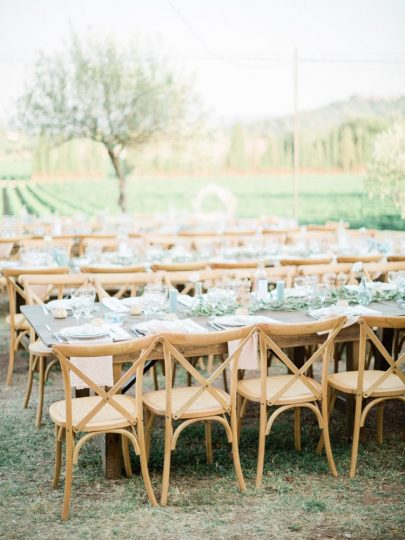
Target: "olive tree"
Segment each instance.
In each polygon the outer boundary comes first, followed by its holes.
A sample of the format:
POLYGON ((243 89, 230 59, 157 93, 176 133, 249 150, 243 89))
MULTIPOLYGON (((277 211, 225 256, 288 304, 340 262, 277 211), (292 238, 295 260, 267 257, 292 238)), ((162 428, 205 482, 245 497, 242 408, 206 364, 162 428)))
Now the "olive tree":
POLYGON ((398 121, 385 131, 376 136, 374 143, 372 158, 368 164, 366 183, 370 196, 376 195, 393 203, 401 211, 401 217, 405 218, 405 121, 398 121))
POLYGON ((127 148, 141 146, 151 141, 155 136, 177 133, 186 118, 193 100, 190 87, 178 78, 174 72, 162 61, 142 56, 133 44, 121 48, 112 39, 102 40, 88 39, 84 41, 73 35, 65 50, 52 55, 40 54, 25 90, 18 102, 18 125, 30 133, 43 136, 57 145, 75 138, 87 138, 100 143, 105 147, 119 183, 119 196, 118 203, 122 211, 127 211, 126 177, 123 159, 127 148))

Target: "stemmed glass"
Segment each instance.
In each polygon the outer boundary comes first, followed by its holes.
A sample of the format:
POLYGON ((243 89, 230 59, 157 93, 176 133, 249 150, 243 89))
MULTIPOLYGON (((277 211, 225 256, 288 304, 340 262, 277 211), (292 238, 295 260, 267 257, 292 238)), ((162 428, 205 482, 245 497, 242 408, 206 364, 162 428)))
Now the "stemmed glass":
POLYGON ((71 294, 70 303, 72 310, 73 315, 76 320, 79 321, 83 311, 83 300, 82 295, 80 291, 80 289, 74 289, 71 294))
POLYGON ((164 285, 149 285, 145 287, 144 293, 142 296, 142 302, 144 314, 147 320, 151 314, 157 313, 162 309, 166 301, 168 293, 168 288, 164 285))
POLYGON ((88 286, 87 287, 83 287, 79 290, 81 294, 82 302, 82 308, 83 314, 86 319, 90 318, 94 305, 96 295, 96 291, 94 287, 88 286))

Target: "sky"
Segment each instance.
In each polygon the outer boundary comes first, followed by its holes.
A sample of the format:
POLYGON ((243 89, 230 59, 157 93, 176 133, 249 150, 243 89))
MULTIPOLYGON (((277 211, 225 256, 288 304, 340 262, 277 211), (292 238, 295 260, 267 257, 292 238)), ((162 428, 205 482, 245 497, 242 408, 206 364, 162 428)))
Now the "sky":
POLYGON ((177 70, 194 79, 196 90, 213 118, 224 120, 248 120, 288 114, 293 111, 293 56, 295 47, 298 52, 298 104, 300 109, 313 109, 355 94, 370 97, 394 97, 405 93, 405 0, 0 0, 0 118, 5 118, 13 109, 14 100, 22 92, 37 53, 41 50, 51 54, 67 41, 72 27, 80 34, 111 35, 123 43, 136 38, 142 45, 146 54, 163 55, 177 70))

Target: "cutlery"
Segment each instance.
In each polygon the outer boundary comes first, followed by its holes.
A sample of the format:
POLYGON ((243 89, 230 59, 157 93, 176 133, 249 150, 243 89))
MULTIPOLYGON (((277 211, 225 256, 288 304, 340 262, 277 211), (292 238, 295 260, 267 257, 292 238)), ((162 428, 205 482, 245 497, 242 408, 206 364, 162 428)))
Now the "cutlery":
POLYGON ((49 315, 49 311, 45 304, 41 304, 42 309, 44 314, 47 315, 49 315))
POLYGON ((51 327, 48 325, 46 325, 46 328, 56 340, 60 343, 65 343, 68 341, 63 338, 57 333, 52 331, 51 327))

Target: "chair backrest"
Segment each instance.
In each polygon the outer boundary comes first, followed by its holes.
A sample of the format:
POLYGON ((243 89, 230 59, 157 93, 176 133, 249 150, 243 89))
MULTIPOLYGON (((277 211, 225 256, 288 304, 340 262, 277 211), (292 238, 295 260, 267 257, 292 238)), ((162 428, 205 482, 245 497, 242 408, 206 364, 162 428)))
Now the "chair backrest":
MULTIPOLYGON (((218 332, 210 332, 198 334, 185 334, 163 333, 157 338, 162 347, 165 369, 166 407, 166 418, 174 420, 187 417, 187 409, 193 405, 204 392, 209 393, 215 405, 222 408, 227 412, 230 410, 230 404, 214 384, 219 381, 224 370, 238 362, 239 355, 244 346, 257 331, 255 327, 245 327, 241 329, 218 332), (174 382, 173 372, 175 365, 179 365, 191 376, 193 392, 186 401, 175 402, 172 393, 174 382), (190 361, 189 357, 185 356, 184 350, 192 351, 192 357, 198 356, 200 351, 204 354, 220 354, 223 359, 216 369, 206 377, 199 372, 190 361), (239 341, 238 345, 232 353, 228 353, 228 342, 239 341)), ((137 381, 137 393, 142 390, 142 377, 143 367, 140 363, 137 381)), ((230 393, 234 410, 236 397, 236 378, 234 379, 230 393)), ((147 359, 145 355, 143 365, 147 359)))
POLYGON ((57 238, 53 238, 47 242, 43 239, 35 238, 37 239, 27 239, 19 241, 20 249, 38 249, 46 247, 55 248, 60 248, 65 249, 70 256, 74 243, 72 239, 57 238))
POLYGON ((388 351, 379 338, 376 333, 378 329, 392 329, 401 330, 405 329, 405 318, 401 316, 392 317, 382 316, 364 316, 359 319, 360 331, 359 361, 358 368, 358 378, 357 395, 362 395, 366 398, 376 391, 390 375, 394 374, 398 376, 404 385, 402 391, 398 392, 398 389, 391 390, 387 388, 382 391, 382 394, 386 396, 399 394, 405 396, 405 375, 399 366, 405 362, 405 353, 399 353, 399 357, 395 360, 392 354, 388 351), (367 339, 371 342, 381 354, 390 367, 368 387, 366 391, 363 389, 364 379, 364 374, 366 363, 366 349, 367 339))
POLYGON ((372 281, 381 278, 383 278, 386 282, 387 278, 388 272, 392 271, 396 272, 401 271, 405 271, 405 262, 398 261, 396 262, 390 262, 370 263, 364 264, 364 271, 368 279, 372 281))
POLYGON ((267 357, 270 350, 293 376, 275 392, 269 405, 276 405, 281 403, 285 394, 298 380, 305 384, 314 398, 319 399, 322 395, 326 395, 327 379, 329 363, 332 354, 334 341, 348 318, 341 316, 315 322, 294 324, 259 324, 259 333, 260 364, 261 380, 261 399, 266 401, 266 381, 268 370, 267 357), (282 349, 288 348, 294 339, 320 344, 299 369, 282 349), (322 360, 321 392, 313 383, 308 376, 308 371, 318 359, 322 360))
MULTIPOLYGON (((269 283, 275 283, 278 281, 284 281, 287 288, 292 286, 292 280, 295 275, 295 266, 278 266, 276 267, 265 267, 265 272, 269 283)), ((250 279, 253 283, 253 289, 256 285, 256 277, 257 269, 241 269, 239 268, 232 271, 230 275, 236 279, 250 279)))
POLYGON ((208 262, 204 261, 200 261, 198 262, 171 263, 164 264, 158 263, 151 265, 152 271, 157 272, 161 271, 168 272, 192 271, 196 271, 208 269, 210 266, 208 262))
POLYGON ((11 256, 15 243, 11 240, 7 238, 0 238, 0 258, 8 258, 11 256))
MULTIPOLYGON (((141 422, 143 417, 142 390, 137 391, 136 395, 137 403, 137 416, 135 417, 114 399, 131 377, 137 375, 139 366, 143 368, 152 351, 160 344, 157 335, 119 343, 92 345, 57 344, 52 349, 60 362, 64 383, 66 414, 66 430, 84 431, 94 416, 108 404, 115 409, 133 425, 136 421, 141 422), (110 389, 106 389, 95 382, 79 368, 80 358, 91 357, 102 357, 104 356, 112 356, 114 361, 123 365, 129 363, 130 367, 122 374, 110 389), (72 424, 72 416, 71 377, 72 372, 84 382, 102 400, 87 412, 75 428, 72 424), (72 363, 72 357, 79 360, 72 363)), ((102 431, 103 426, 99 425, 98 430, 102 431)))
POLYGON ((23 275, 25 274, 19 276, 18 280, 22 285, 26 298, 27 304, 41 304, 45 301, 52 295, 56 295, 58 299, 61 299, 70 289, 87 285, 89 281, 89 277, 84 274, 57 274, 35 275, 23 275))
POLYGON ((42 269, 26 268, 11 268, 3 269, 2 273, 6 280, 9 303, 10 315, 10 321, 12 326, 14 325, 16 313, 20 304, 25 304, 27 301, 27 296, 22 285, 19 281, 19 276, 26 275, 66 274, 69 272, 69 268, 65 267, 55 267, 47 269, 41 268, 42 269))
POLYGON ((228 270, 247 269, 257 269, 260 262, 259 260, 250 260, 246 261, 226 262, 227 261, 219 262, 211 262, 211 269, 224 269, 228 270))
POLYGON ((298 275, 303 276, 307 276, 311 275, 318 276, 318 278, 321 282, 325 275, 334 276, 336 281, 338 274, 344 273, 347 277, 348 284, 357 284, 353 271, 353 265, 349 263, 344 264, 342 263, 333 263, 331 264, 320 264, 297 266, 296 270, 298 275))
POLYGON ((136 296, 140 289, 141 289, 147 285, 157 283, 162 281, 163 277, 161 273, 156 273, 137 272, 133 273, 101 273, 92 275, 91 273, 86 274, 95 286, 99 299, 113 296, 117 298, 121 298, 129 293, 132 296, 136 296))
POLYGON ((351 263, 353 264, 357 262, 369 263, 373 262, 377 262, 381 261, 384 256, 383 254, 375 254, 371 255, 364 255, 342 256, 338 256, 337 258, 337 262, 340 263, 351 263))
POLYGON ((387 257, 387 261, 390 262, 404 262, 405 264, 405 254, 403 255, 391 255, 387 257))
POLYGON ((286 258, 279 261, 282 266, 294 266, 315 265, 323 265, 328 264, 332 261, 332 257, 322 257, 318 258, 286 258))
POLYGON ((145 265, 139 265, 116 267, 107 266, 99 265, 100 266, 94 265, 84 265, 79 268, 82 273, 93 274, 101 274, 105 273, 109 274, 113 273, 117 274, 126 273, 145 272, 145 265))
POLYGON ((230 274, 223 270, 203 270, 195 271, 162 272, 162 275, 164 282, 169 288, 175 287, 173 288, 181 287, 181 294, 189 294, 194 292, 196 282, 202 282, 203 289, 207 289, 216 286, 229 276, 230 278, 230 274))

